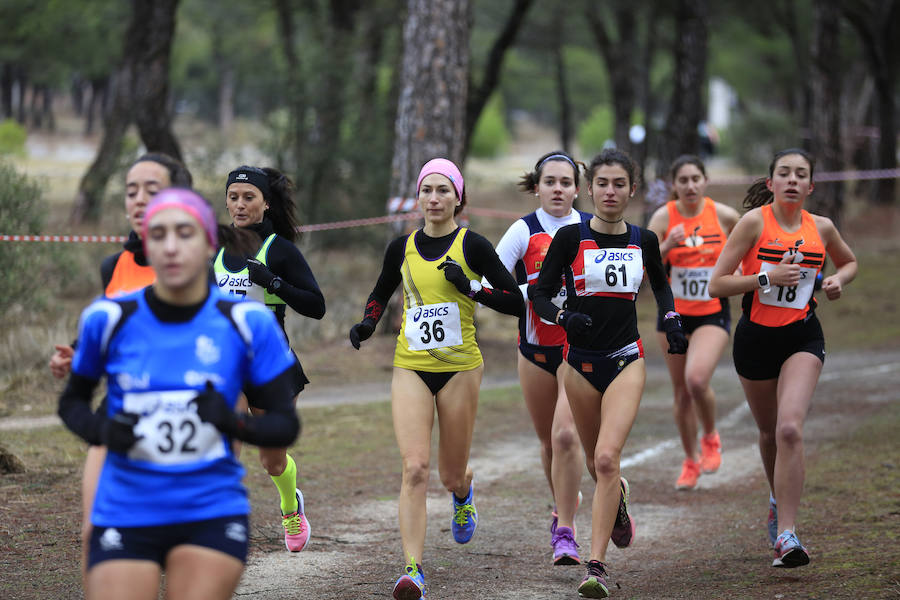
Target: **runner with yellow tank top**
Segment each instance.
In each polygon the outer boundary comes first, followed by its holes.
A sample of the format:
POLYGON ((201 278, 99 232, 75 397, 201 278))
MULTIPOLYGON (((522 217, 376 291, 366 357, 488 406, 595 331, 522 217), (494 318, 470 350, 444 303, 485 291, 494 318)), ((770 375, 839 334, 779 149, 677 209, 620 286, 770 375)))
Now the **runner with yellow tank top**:
POLYGON ((483 364, 476 340, 473 316, 476 302, 514 317, 522 314, 523 300, 514 279, 504 267, 489 241, 472 231, 458 227, 454 218, 466 204, 463 177, 456 165, 445 159, 434 159, 423 165, 417 180, 417 200, 425 220, 424 228, 393 241, 387 249, 381 274, 367 302, 363 320, 351 328, 349 338, 355 348, 371 336, 394 290, 403 283, 404 313, 395 354, 391 396, 394 427, 402 460, 402 480, 399 501, 399 526, 406 567, 393 586, 395 600, 413 600, 425 597, 426 591, 422 564, 426 527, 426 494, 429 472, 432 425, 437 408, 440 437, 438 467, 442 484, 451 494, 451 530, 456 543, 467 543, 476 530, 478 519, 473 500, 473 473, 468 464, 483 364), (480 286, 484 276, 493 288, 480 286))
POLYGON ((822 289, 830 301, 840 298, 844 286, 855 278, 858 267, 856 258, 830 219, 804 211, 803 202, 813 190, 814 158, 804 150, 794 148, 778 152, 769 167, 769 177, 750 187, 743 205, 750 209, 737 223, 714 268, 709 291, 714 298, 743 294, 743 314, 735 329, 733 348, 734 362, 751 411, 758 425, 760 453, 770 488, 768 528, 769 540, 774 548, 773 567, 798 567, 809 563, 809 555, 794 531, 804 481, 803 426, 825 358, 824 335, 815 313, 814 284, 828 254, 837 271, 822 280, 822 289), (741 264, 742 275, 733 274, 741 264))
MULTIPOLYGON (((229 173, 226 185, 226 204, 233 226, 255 232, 263 243, 253 257, 233 256, 220 249, 214 260, 215 279, 220 289, 230 295, 242 296, 262 302, 272 310, 283 331, 287 307, 304 316, 320 320, 325 315, 325 301, 314 276, 301 252, 294 243, 297 236, 297 223, 294 214, 293 185, 289 178, 276 169, 244 165, 229 173)), ((297 485, 297 465, 285 448, 260 448, 259 455, 262 465, 272 479, 279 493, 286 548, 293 553, 303 550, 310 538, 310 526, 305 513, 304 497, 297 485)), ((298 360, 294 360, 293 387, 294 403, 308 381, 298 360)), ((249 408, 254 415, 264 413, 263 409, 250 403, 249 408)))
MULTIPOLYGON (((660 252, 667 270, 677 312, 681 314, 685 334, 690 342, 686 355, 664 353, 673 385, 675 418, 685 455, 675 487, 681 490, 694 489, 701 473, 714 473, 721 464, 721 440, 715 425, 715 395, 710 385, 711 378, 728 342, 731 323, 728 300, 724 298, 711 298, 708 293, 709 278, 729 232, 733 229, 739 218, 737 210, 704 196, 708 181, 704 164, 698 156, 683 155, 675 159, 670 169, 674 199, 655 211, 647 227, 660 238, 660 252), (703 428, 699 452, 697 446, 698 418, 703 428)), ((661 348, 666 349, 668 345, 662 322, 657 320, 657 337, 661 348)))

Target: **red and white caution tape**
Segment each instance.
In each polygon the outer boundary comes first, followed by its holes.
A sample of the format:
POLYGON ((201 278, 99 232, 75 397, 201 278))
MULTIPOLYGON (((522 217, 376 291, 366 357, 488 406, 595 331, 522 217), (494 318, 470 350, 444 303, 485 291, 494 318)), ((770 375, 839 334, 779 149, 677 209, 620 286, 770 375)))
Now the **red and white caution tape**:
POLYGON ((13 242, 64 242, 87 243, 93 242, 98 243, 123 243, 127 240, 127 236, 107 235, 10 235, 0 234, 0 241, 13 242))

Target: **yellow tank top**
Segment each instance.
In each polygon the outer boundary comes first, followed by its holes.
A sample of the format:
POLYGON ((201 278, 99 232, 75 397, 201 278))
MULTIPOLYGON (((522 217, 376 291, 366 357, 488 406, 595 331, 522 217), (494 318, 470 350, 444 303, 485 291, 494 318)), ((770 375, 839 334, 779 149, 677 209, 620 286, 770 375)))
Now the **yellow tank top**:
POLYGON ((471 370, 483 364, 482 357, 475 338, 474 313, 476 302, 457 290, 437 267, 449 256, 459 263, 469 280, 481 278, 466 263, 463 251, 463 241, 467 232, 467 228, 460 228, 445 254, 433 260, 423 259, 415 245, 415 232, 407 236, 404 259, 401 267, 404 307, 393 366, 414 370, 433 372, 450 372, 471 370))

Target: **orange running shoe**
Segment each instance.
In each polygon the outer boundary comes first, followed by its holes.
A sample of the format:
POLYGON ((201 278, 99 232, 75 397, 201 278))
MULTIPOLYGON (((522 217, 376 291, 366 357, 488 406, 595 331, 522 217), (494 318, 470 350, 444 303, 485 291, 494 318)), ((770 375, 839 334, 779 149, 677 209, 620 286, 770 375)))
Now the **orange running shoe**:
POLYGON ((688 490, 693 489, 696 485, 701 472, 700 467, 700 463, 689 458, 685 458, 682 465, 682 471, 676 483, 676 489, 681 490, 688 490))
POLYGON ((718 432, 715 431, 701 437, 701 449, 700 468, 703 473, 713 473, 717 471, 720 466, 722 461, 721 452, 721 444, 718 432))

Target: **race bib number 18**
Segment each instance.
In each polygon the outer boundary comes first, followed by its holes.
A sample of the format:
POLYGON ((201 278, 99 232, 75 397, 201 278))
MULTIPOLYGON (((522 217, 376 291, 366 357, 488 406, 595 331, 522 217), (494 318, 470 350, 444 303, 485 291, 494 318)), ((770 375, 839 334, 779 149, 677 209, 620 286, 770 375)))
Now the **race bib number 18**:
MULTIPOLYGON (((817 269, 812 268, 800 268, 800 282, 795 286, 786 286, 772 285, 768 291, 760 290, 758 294, 759 300, 762 304, 795 309, 804 309, 813 295, 817 269)), ((767 272, 773 269, 776 265, 764 261, 760 267, 760 272, 767 272)))
POLYGON ((191 400, 198 394, 196 390, 165 391, 126 393, 123 398, 124 411, 139 414, 140 418, 134 429, 136 436, 142 436, 128 452, 129 459, 165 465, 173 465, 212 460, 225 455, 225 448, 222 434, 212 425, 201 421, 191 400))
POLYGON ((460 312, 457 303, 453 302, 442 303, 411 307, 407 310, 404 331, 410 350, 425 350, 444 347, 462 345, 460 312))

